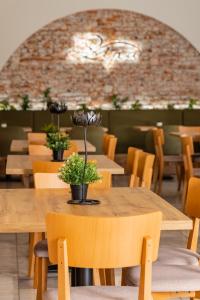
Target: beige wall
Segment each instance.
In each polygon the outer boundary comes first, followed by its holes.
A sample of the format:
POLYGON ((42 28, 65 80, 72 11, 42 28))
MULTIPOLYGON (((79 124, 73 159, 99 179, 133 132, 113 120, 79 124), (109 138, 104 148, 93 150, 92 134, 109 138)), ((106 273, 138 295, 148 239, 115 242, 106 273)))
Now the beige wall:
POLYGON ((200 22, 199 14, 200 8, 200 0, 78 0, 0 0, 0 66, 1 68, 8 58, 19 45, 29 36, 44 25, 55 19, 78 11, 96 8, 113 8, 128 9, 148 15, 166 23, 181 33, 200 51, 200 38, 199 34, 200 22))

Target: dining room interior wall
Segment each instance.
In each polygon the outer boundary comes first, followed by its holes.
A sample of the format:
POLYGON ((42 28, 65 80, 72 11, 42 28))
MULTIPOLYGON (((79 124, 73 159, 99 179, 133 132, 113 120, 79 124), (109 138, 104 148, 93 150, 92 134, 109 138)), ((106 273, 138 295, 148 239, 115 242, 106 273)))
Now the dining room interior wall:
MULTIPOLYGON (((165 49, 162 49, 162 43, 160 47, 162 54, 170 48, 168 42, 175 42, 178 52, 178 56, 182 55, 180 63, 182 68, 177 67, 177 55, 170 58, 168 54, 168 62, 164 61, 165 69, 160 68, 162 65, 157 58, 153 57, 149 60, 150 69, 145 68, 146 73, 140 74, 140 83, 139 85, 135 77, 135 68, 142 70, 142 64, 133 64, 132 73, 134 76, 129 76, 132 80, 132 88, 127 91, 125 74, 129 68, 115 68, 111 71, 105 70, 101 71, 100 81, 102 81, 101 88, 96 88, 93 96, 89 90, 93 102, 97 101, 97 95, 102 102, 112 94, 119 94, 123 97, 132 95, 133 98, 140 97, 146 99, 150 98, 156 101, 160 99, 172 100, 185 99, 189 97, 200 97, 199 84, 199 54, 196 50, 200 49, 200 40, 197 32, 200 24, 197 11, 200 6, 199 0, 176 0, 172 1, 164 0, 152 0, 124 1, 116 0, 114 7, 118 9, 126 9, 130 10, 127 14, 131 15, 144 20, 148 20, 154 24, 158 34, 160 27, 160 39, 165 34, 165 49), (156 82, 150 77, 153 64, 156 73, 158 80, 163 81, 163 88, 165 86, 166 92, 162 89, 155 87, 156 82), (149 85, 148 80, 149 76, 149 82, 153 82, 152 88, 155 92, 154 96, 151 91, 143 89, 143 78, 147 78, 145 86, 149 85), (123 82, 120 92, 118 89, 121 77, 123 82), (188 78, 193 79, 193 85, 188 84, 188 78), (177 88, 176 92, 170 85, 170 81, 177 88), (117 78, 114 84, 110 78, 112 77, 117 78), (137 12, 147 15, 145 16, 130 11, 137 12), (163 22, 171 27, 164 26, 163 22), (104 84, 106 80, 109 84, 104 84), (153 17, 153 19, 147 17, 149 16, 153 17)), ((32 1, 34 0, 7 0, 5 1, 0 1, 0 36, 1 40, 0 59, 0 66, 4 66, 1 73, 0 92, 5 94, 9 92, 11 96, 15 95, 20 91, 16 90, 16 85, 20 86, 22 93, 28 92, 35 97, 48 85, 48 78, 45 79, 46 74, 43 68, 43 82, 39 82, 35 92, 31 92, 28 85, 33 85, 33 81, 21 86, 17 83, 20 75, 16 69, 17 58, 22 57, 19 55, 19 49, 23 49, 22 54, 27 48, 27 42, 23 42, 32 34, 53 20, 58 19, 58 25, 62 16, 67 16, 75 12, 89 9, 100 8, 113 8, 113 1, 101 1, 101 4, 96 1, 76 1, 54 0, 32 1), (23 43, 24 47, 21 46, 13 56, 7 61, 10 55, 23 43), (10 79, 15 72, 14 81, 10 85, 10 79), (9 91, 4 87, 9 84, 9 91)), ((30 68, 25 73, 26 78, 30 77, 30 68)), ((66 91, 73 94, 74 90, 66 87, 66 91)), ((115 32, 114 37, 119 36, 119 28, 115 32)), ((80 81, 75 79, 75 84, 78 85, 80 81)), ((140 31, 143 25, 141 24, 137 29, 140 31)), ((83 12, 78 16, 85 16, 83 12)), ((32 73, 38 74, 35 69, 32 73)), ((58 90, 54 89, 56 96, 58 90)), ((125 36, 130 38, 130 33, 125 36)), ((86 83, 84 88, 90 85, 86 83)), ((83 88, 83 94, 87 94, 83 88)), ((25 62, 24 68, 28 67, 25 62)), ((142 33, 138 32, 140 38, 142 33)), ((147 22, 144 26, 149 26, 147 22)), ((125 15, 125 12, 119 12, 125 15)), ((155 53, 155 47, 152 48, 155 53)), ((61 89, 62 93, 66 92, 61 89)), ((143 45, 139 45, 142 49, 143 45)))

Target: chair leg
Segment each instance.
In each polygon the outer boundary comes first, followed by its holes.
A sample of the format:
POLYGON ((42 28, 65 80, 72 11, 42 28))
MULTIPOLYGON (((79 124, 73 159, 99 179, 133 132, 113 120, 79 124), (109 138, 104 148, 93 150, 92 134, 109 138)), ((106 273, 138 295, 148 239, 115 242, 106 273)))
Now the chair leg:
POLYGON ((31 278, 33 278, 34 274, 35 258, 34 251, 34 247, 37 242, 42 239, 42 233, 30 233, 29 236, 29 261, 28 276, 31 278))
POLYGON ((153 177, 154 187, 154 192, 158 191, 157 190, 158 181, 159 171, 159 166, 157 161, 155 164, 153 177))
POLYGON ((105 271, 106 281, 106 285, 111 286, 115 286, 115 273, 114 269, 106 269, 105 271))
POLYGON ((48 259, 46 258, 38 258, 38 271, 37 276, 38 274, 37 285, 37 293, 36 300, 43 300, 43 295, 47 288, 47 282, 48 264, 48 259))
POLYGON ((163 175, 164 171, 164 167, 161 165, 160 164, 159 170, 158 183, 158 187, 156 192, 160 195, 161 193, 162 187, 163 175))
POLYGON ((38 283, 38 257, 35 257, 35 262, 34 271, 33 286, 34 289, 37 289, 38 283))

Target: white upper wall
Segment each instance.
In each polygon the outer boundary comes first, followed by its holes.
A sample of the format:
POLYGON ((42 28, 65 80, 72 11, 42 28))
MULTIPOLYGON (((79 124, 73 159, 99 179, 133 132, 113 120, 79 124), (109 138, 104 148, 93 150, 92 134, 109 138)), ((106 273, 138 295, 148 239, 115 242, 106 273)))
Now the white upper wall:
POLYGON ((94 0, 0 0, 0 69, 9 57, 21 43, 36 31, 48 23, 58 18, 83 10, 102 8, 114 8, 131 10, 145 14, 155 18, 167 24, 179 32, 184 36, 200 51, 200 33, 199 35, 200 21, 199 15, 200 9, 200 0, 98 0, 100 1, 94 0))

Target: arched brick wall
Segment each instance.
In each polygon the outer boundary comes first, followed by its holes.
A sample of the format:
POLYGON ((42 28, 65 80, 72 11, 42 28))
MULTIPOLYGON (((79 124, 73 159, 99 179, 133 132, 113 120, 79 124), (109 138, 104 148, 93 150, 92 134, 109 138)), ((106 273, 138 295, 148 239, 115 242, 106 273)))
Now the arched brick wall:
MULTIPOLYGON (((198 51, 182 36, 164 24, 152 18, 134 12, 121 10, 106 10, 83 11, 57 20, 49 24, 34 34, 19 47, 10 58, 0 73, 0 95, 8 95, 14 103, 18 101, 18 95, 28 93, 35 104, 41 100, 41 93, 46 87, 51 87, 53 97, 70 101, 87 101, 93 105, 98 105, 109 101, 109 96, 116 94, 122 97, 129 97, 130 101, 138 98, 146 102, 154 103, 169 102, 183 102, 191 97, 200 99, 200 56, 198 51), (76 59, 73 50, 72 56, 68 51, 74 47, 74 36, 82 38, 87 37, 88 32, 94 35, 99 34, 103 40, 104 45, 121 40, 136 45, 138 53, 136 61, 126 60, 112 64, 110 68, 106 68, 106 63, 101 56, 95 64, 92 60, 76 59), (75 61, 70 60, 71 56, 75 57, 75 61)), ((105 46, 103 50, 106 56, 110 48, 105 51, 105 46)), ((111 56, 115 55, 112 50, 111 56)))

